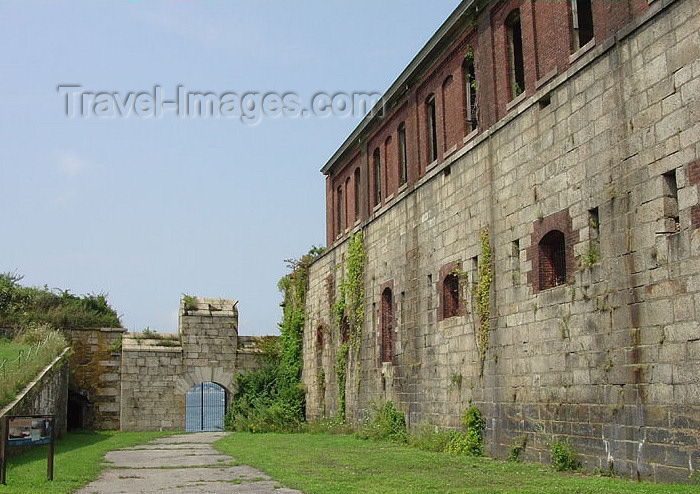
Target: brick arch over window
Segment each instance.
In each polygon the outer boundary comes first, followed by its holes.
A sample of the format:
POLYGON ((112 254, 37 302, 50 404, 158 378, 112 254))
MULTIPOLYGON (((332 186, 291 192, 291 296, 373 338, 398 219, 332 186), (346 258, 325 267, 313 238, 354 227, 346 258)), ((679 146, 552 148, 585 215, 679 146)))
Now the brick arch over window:
POLYGON ((554 287, 569 282, 576 263, 573 252, 573 247, 579 240, 579 230, 573 230, 568 208, 534 222, 530 245, 526 250, 527 258, 531 263, 532 268, 527 274, 527 279, 532 288, 534 293, 554 287))

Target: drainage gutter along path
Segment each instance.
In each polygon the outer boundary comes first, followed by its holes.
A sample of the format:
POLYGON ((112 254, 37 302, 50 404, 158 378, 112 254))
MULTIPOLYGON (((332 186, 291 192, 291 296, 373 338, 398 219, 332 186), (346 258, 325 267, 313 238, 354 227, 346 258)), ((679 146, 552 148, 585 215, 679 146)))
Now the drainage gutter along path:
POLYGON ((106 465, 98 479, 76 492, 82 494, 151 493, 155 492, 188 493, 209 493, 304 494, 299 491, 285 488, 260 471, 246 465, 237 465, 234 458, 221 454, 212 447, 212 443, 226 435, 220 432, 205 432, 201 433, 178 435, 154 440, 146 444, 107 453, 105 460, 106 465))

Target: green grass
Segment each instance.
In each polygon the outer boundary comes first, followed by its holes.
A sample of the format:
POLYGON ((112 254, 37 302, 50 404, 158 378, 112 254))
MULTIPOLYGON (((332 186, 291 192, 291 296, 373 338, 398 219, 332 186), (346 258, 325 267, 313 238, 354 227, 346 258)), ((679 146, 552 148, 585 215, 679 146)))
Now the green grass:
POLYGON ((69 433, 55 444, 54 479, 52 483, 46 479, 47 457, 47 447, 39 446, 13 457, 12 448, 8 448, 10 455, 7 468, 7 486, 0 485, 0 494, 59 493, 69 493, 85 485, 98 477, 105 452, 145 443, 153 438, 167 436, 173 433, 161 432, 84 432, 69 433))
MULTIPOLYGON (((1 364, 5 358, 8 362, 14 360, 19 354, 20 350, 26 351, 29 347, 28 345, 22 345, 13 341, 4 339, 0 339, 0 362, 1 364)), ((0 372, 0 376, 2 376, 1 371, 0 372)))
POLYGON ((538 464, 527 464, 422 451, 412 447, 385 442, 361 440, 351 436, 324 434, 263 434, 235 433, 215 443, 215 447, 223 453, 233 456, 237 461, 260 469, 287 487, 299 489, 308 494, 389 493, 554 493, 600 494, 619 493, 641 494, 680 493, 698 493, 698 487, 678 485, 665 485, 633 482, 625 479, 560 473, 538 464))
POLYGON ((23 388, 35 378, 43 368, 53 361, 67 345, 65 338, 56 331, 50 331, 42 334, 45 338, 41 344, 28 344, 1 340, 0 345, 0 362, 2 362, 2 356, 6 355, 8 359, 0 370, 0 407, 9 404, 23 388), (21 361, 15 360, 20 350, 24 351, 21 361), (32 351, 28 357, 30 346, 32 351))

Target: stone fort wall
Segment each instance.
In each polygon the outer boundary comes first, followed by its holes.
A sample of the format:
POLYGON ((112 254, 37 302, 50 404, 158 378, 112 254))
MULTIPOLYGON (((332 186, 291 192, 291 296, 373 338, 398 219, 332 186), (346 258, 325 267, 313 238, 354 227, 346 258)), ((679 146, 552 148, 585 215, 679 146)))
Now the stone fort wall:
MULTIPOLYGON (((501 119, 432 168, 361 223, 367 255, 365 267, 365 314, 358 362, 352 362, 346 388, 348 417, 359 420, 374 400, 390 400, 405 413, 410 427, 424 422, 446 427, 459 427, 459 415, 471 404, 478 405, 487 420, 485 442, 490 454, 505 458, 512 446, 525 442, 524 459, 549 462, 549 440, 570 437, 586 466, 638 478, 686 481, 700 465, 700 208, 700 9, 694 0, 655 1, 652 10, 583 54, 575 64, 539 87, 501 119), (490 292, 489 343, 482 363, 476 345, 479 324, 471 289, 478 281, 477 267, 481 256, 480 233, 488 231, 494 274, 490 292), (548 232, 561 231, 564 279, 552 279, 544 250, 550 246, 548 232), (459 312, 446 314, 445 280, 451 272, 459 274, 459 312), (391 324, 391 358, 383 360, 381 330, 391 324), (382 294, 391 289, 391 322, 383 319, 382 294)), ((338 413, 338 389, 334 366, 342 337, 330 311, 339 287, 348 239, 339 239, 311 266, 304 338, 304 370, 309 420, 338 413)))
POLYGON ((227 400, 233 391, 235 374, 240 371, 246 371, 258 368, 257 349, 254 337, 238 336, 238 313, 235 301, 197 297, 191 306, 182 300, 179 308, 179 335, 150 335, 126 334, 123 340, 121 359, 120 393, 121 397, 121 430, 185 430, 185 395, 194 385, 204 382, 215 382, 227 390, 227 400))

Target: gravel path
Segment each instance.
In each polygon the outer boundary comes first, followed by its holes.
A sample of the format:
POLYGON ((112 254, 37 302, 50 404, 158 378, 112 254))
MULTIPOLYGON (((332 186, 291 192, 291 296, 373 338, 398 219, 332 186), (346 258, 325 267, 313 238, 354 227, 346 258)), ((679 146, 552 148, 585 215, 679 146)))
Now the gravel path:
POLYGON ((99 479, 76 492, 82 494, 151 493, 158 492, 189 493, 208 493, 304 494, 299 491, 285 488, 265 474, 251 467, 237 464, 234 458, 221 454, 212 447, 212 443, 226 434, 212 432, 180 435, 155 440, 145 445, 109 452, 105 457, 106 468, 102 472, 99 479))

